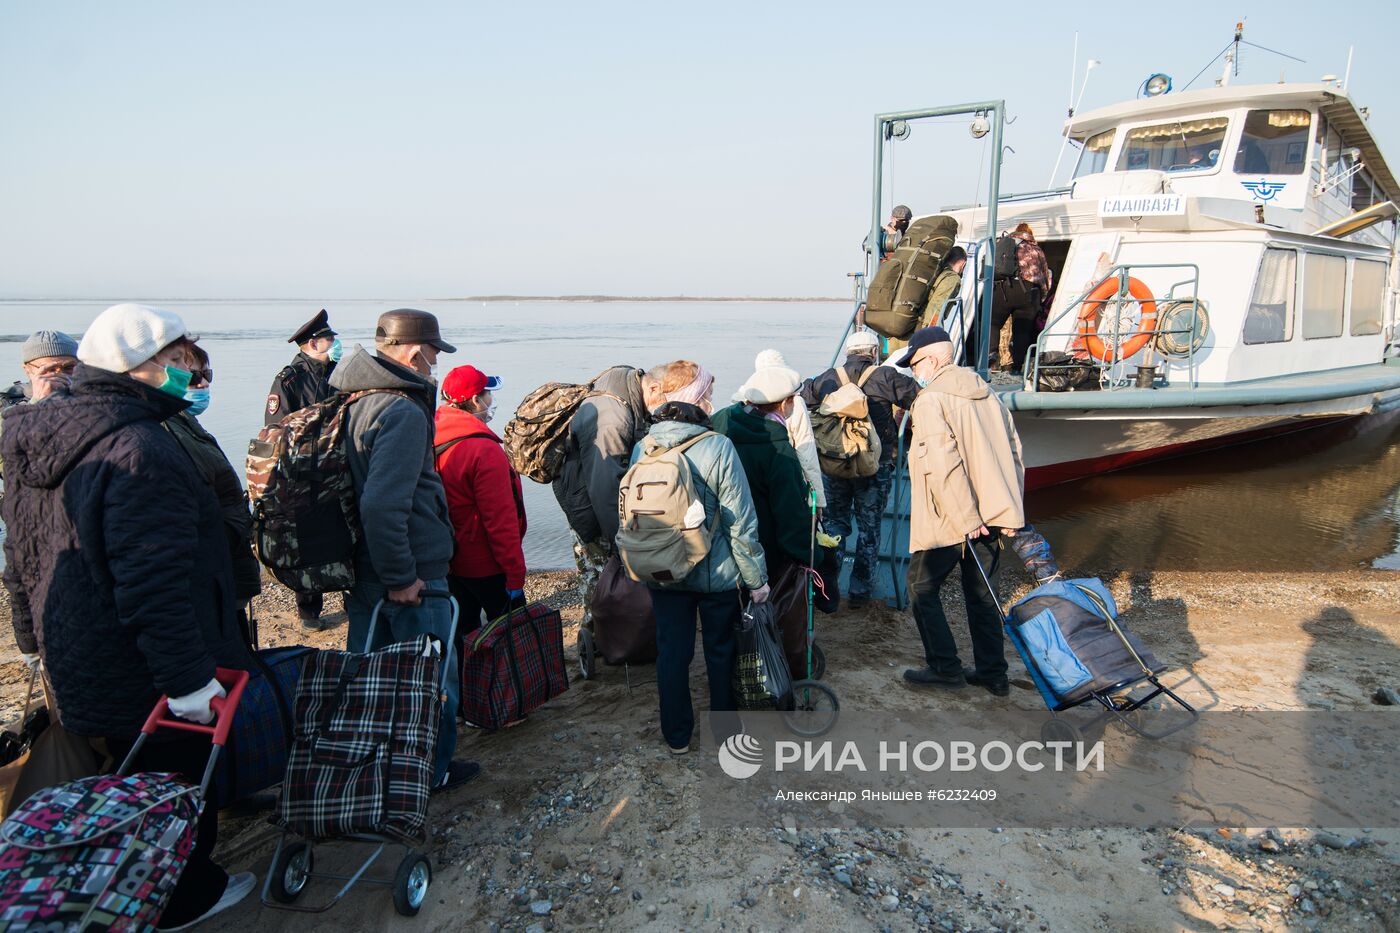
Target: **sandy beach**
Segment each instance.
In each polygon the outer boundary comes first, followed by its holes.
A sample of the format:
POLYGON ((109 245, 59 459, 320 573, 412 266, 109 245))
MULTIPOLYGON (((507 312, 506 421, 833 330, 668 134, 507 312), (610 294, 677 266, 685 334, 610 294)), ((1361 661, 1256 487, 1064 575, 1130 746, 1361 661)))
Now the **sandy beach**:
MULTIPOLYGON (((208 925, 210 930, 369 930, 401 925, 430 930, 712 929, 757 931, 799 927, 815 930, 1400 930, 1400 830, 1324 832, 1321 827, 1213 827, 1186 832, 1169 830, 891 830, 819 831, 796 825, 720 833, 701 829, 694 791, 700 778, 697 757, 674 759, 660 746, 650 668, 630 670, 607 668, 591 682, 581 682, 520 725, 497 733, 464 732, 459 752, 484 764, 482 778, 432 802, 434 880, 422 914, 414 922, 395 917, 387 890, 362 884, 331 912, 311 917, 263 909, 253 897, 208 925)), ((1109 580, 1126 622, 1177 670, 1193 672, 1216 690, 1225 709, 1372 709, 1375 715, 1400 715, 1400 709, 1372 705, 1376 688, 1400 683, 1400 580, 1388 572, 1322 574, 1176 573, 1126 574, 1109 580)), ((1018 661, 1012 660, 1012 694, 998 701, 979 689, 933 695, 905 687, 898 672, 917 657, 918 638, 907 614, 877 607, 818 620, 819 634, 844 709, 884 710, 1009 708, 1042 709, 1018 661)), ((288 592, 272 585, 255 603, 264 645, 296 643, 343 646, 344 625, 310 638, 301 633, 288 592)), ((224 820, 220 859, 231 868, 265 873, 277 833, 260 818, 224 820)), ((563 608, 570 657, 580 613, 569 572, 533 574, 527 594, 563 608)), ((7 632, 0 672, 0 707, 12 718, 23 699, 24 670, 7 632)), ((319 868, 363 853, 324 847, 319 868)), ((1002 595, 1024 592, 1030 581, 1011 577, 1002 595)), ((698 659, 691 679, 701 704, 704 688, 698 659)), ((0 628, 9 629, 7 605, 0 609, 0 628)))

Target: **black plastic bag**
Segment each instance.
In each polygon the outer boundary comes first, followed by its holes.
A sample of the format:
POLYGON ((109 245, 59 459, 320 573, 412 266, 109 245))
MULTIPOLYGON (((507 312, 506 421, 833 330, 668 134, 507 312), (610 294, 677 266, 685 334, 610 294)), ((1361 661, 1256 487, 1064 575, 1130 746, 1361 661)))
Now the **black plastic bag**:
POLYGON ((732 690, 739 710, 790 710, 793 705, 792 677, 788 667, 771 602, 749 604, 736 628, 737 653, 732 690))
POLYGON ((1100 385, 1097 367, 1076 358, 1070 354, 1058 351, 1047 351, 1042 353, 1039 358, 1038 381, 1037 390, 1051 392, 1100 390, 1100 385))

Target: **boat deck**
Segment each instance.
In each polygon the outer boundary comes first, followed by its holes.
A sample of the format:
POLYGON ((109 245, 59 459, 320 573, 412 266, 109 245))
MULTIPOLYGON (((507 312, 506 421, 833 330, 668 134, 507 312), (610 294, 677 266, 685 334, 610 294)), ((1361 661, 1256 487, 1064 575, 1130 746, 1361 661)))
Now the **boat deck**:
POLYGON ((1027 412, 1105 410, 1141 410, 1314 403, 1355 399, 1371 395, 1380 411, 1400 403, 1400 358, 1382 363, 1317 372, 1295 374, 1224 384, 1174 385, 1151 389, 1127 388, 1094 391, 1034 392, 1024 390, 1019 381, 1007 385, 997 378, 992 385, 1005 405, 1013 412, 1027 412))

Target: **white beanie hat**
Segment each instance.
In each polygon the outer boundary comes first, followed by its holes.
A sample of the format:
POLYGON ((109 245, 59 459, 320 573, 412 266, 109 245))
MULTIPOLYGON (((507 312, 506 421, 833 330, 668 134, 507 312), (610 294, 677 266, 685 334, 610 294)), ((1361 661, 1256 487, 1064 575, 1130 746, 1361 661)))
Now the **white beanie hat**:
POLYGON ((78 359, 84 364, 113 372, 126 373, 146 362, 163 349, 188 333, 180 317, 172 312, 132 303, 124 303, 108 307, 93 321, 84 334, 77 352, 78 359))
POLYGON ((856 331, 847 338, 844 345, 844 352, 848 354, 867 350, 878 349, 880 345, 879 338, 871 331, 856 331))
POLYGON ((755 404, 769 404, 782 401, 797 393, 801 385, 801 377, 796 371, 785 367, 766 367, 756 371, 746 382, 743 391, 743 401, 755 404))
POLYGON ((755 359, 755 369, 758 370, 768 368, 788 368, 783 354, 779 351, 775 349, 767 349, 758 353, 755 359))

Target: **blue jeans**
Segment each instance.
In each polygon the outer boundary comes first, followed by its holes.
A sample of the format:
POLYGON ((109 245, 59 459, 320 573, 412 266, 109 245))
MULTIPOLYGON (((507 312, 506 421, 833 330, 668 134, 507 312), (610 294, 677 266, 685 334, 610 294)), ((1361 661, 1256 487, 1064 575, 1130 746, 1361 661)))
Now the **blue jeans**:
MULTIPOLYGON (((737 589, 712 594, 665 589, 651 589, 651 596, 657 631, 657 678, 661 729, 667 744, 673 748, 683 748, 690 743, 695 723, 689 683, 689 669, 694 653, 697 616, 700 620, 712 711, 733 711, 735 707, 732 690, 732 682, 737 652, 734 630, 741 614, 737 589)), ((712 717, 717 743, 734 730, 728 722, 735 717, 712 717)))
MULTIPOLYGON (((452 609, 448 599, 424 598, 419 606, 403 606, 385 601, 380 611, 370 651, 423 634, 434 635, 445 642, 446 649, 443 668, 446 673, 445 700, 441 708, 434 768, 434 784, 440 783, 446 775, 456 747, 457 735, 457 716, 460 700, 460 679, 457 675, 457 647, 451 635, 452 609)), ((360 579, 344 598, 348 618, 347 651, 364 652, 369 623, 375 605, 386 596, 389 589, 377 580, 360 579)), ((447 579, 425 580, 425 591, 449 592, 447 579)))
POLYGON ((888 500, 894 473, 893 459, 880 462, 877 473, 872 476, 850 479, 823 477, 827 501, 822 520, 823 531, 843 538, 843 551, 849 543, 852 529, 859 529, 855 546, 855 559, 850 580, 849 595, 855 597, 870 597, 874 571, 877 564, 882 519, 888 500))

